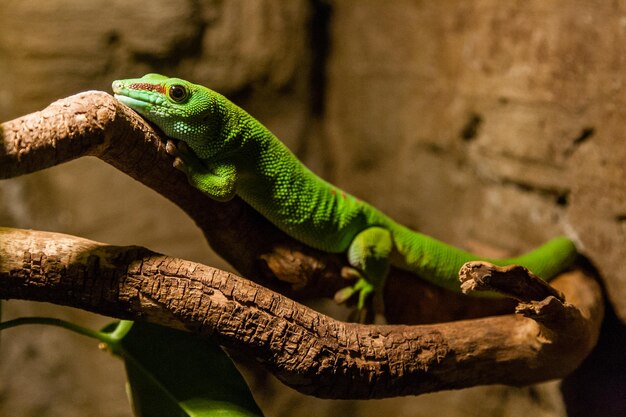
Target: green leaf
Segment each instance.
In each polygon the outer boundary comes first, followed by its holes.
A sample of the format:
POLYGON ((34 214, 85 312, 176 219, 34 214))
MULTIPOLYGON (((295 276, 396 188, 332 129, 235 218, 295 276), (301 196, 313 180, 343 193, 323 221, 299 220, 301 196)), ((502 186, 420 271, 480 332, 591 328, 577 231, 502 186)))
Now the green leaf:
POLYGON ((118 354, 124 359, 128 376, 129 392, 135 414, 141 417, 207 417, 211 416, 230 417, 243 417, 262 416, 262 412, 255 402, 247 385, 231 360, 221 348, 213 342, 199 337, 193 334, 151 324, 136 322, 125 337, 121 340, 118 354))
POLYGON ((262 417, 262 413, 255 402, 247 385, 228 356, 217 344, 190 333, 150 324, 125 320, 112 323, 99 332, 59 319, 46 317, 24 317, 0 323, 0 330, 27 324, 41 324, 61 327, 106 343, 113 354, 124 359, 127 371, 129 395, 136 415, 143 417, 262 417))

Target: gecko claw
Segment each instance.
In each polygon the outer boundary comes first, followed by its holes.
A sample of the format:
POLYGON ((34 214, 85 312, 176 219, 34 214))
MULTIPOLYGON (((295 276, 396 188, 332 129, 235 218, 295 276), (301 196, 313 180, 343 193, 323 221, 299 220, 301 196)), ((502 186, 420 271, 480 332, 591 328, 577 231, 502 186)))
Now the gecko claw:
POLYGON ((176 145, 173 140, 168 140, 165 147, 166 153, 172 156, 177 156, 178 154, 178 150, 176 145))
POLYGON ((176 157, 174 160, 173 165, 173 167, 181 171, 186 172, 186 166, 184 162, 180 157, 176 157))

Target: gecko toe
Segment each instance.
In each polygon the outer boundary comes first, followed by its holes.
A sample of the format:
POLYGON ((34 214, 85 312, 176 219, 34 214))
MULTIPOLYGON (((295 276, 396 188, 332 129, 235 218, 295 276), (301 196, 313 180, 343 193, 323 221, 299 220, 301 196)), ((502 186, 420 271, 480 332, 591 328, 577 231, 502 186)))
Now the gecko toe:
POLYGON ((186 170, 184 161, 179 157, 174 158, 173 167, 179 170, 185 172, 186 170))
POLYGON ((334 300, 337 304, 341 304, 345 303, 355 295, 356 291, 352 286, 348 286, 343 288, 336 292, 334 296, 334 300))
POLYGON ((178 154, 178 150, 176 145, 173 140, 168 140, 166 144, 166 153, 172 156, 176 156, 178 154))

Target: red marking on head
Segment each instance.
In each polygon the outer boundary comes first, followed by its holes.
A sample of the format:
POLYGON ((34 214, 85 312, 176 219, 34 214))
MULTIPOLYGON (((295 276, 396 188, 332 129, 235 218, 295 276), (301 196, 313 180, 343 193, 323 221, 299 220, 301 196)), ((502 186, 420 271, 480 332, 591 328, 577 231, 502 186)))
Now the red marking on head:
POLYGON ((143 83, 133 83, 128 86, 128 88, 135 90, 154 91, 159 92, 157 93, 165 94, 165 87, 159 84, 143 83))

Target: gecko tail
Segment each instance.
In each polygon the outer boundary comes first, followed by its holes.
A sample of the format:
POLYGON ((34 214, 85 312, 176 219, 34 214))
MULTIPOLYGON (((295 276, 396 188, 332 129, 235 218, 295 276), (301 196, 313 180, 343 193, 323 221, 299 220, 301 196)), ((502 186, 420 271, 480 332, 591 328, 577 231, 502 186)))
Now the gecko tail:
POLYGON ((571 266, 578 257, 578 252, 573 241, 566 236, 561 236, 552 239, 536 249, 519 256, 502 260, 498 260, 493 263, 500 265, 518 264, 527 268, 540 278, 548 281, 571 266))
POLYGON ((554 238, 535 249, 519 256, 502 259, 496 259, 479 256, 449 245, 428 236, 407 229, 403 227, 396 229, 395 245, 400 255, 392 264, 401 268, 415 273, 421 277, 437 285, 453 291, 460 291, 460 285, 458 273, 463 264, 470 261, 485 261, 501 266, 505 266, 515 264, 523 266, 542 279, 548 281, 571 266, 578 256, 576 247, 572 240, 563 236, 554 238))

